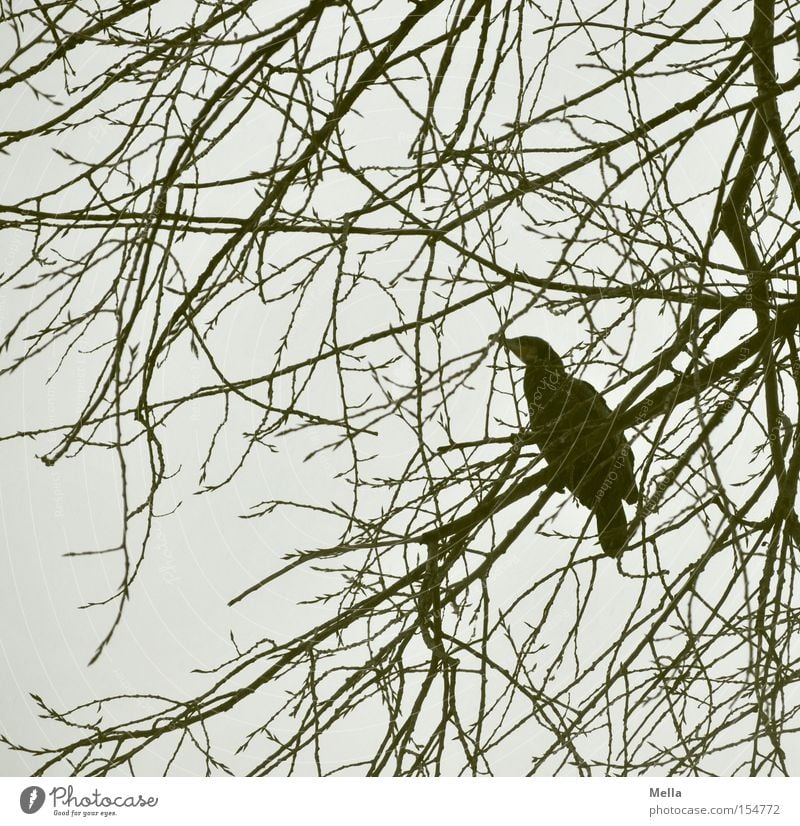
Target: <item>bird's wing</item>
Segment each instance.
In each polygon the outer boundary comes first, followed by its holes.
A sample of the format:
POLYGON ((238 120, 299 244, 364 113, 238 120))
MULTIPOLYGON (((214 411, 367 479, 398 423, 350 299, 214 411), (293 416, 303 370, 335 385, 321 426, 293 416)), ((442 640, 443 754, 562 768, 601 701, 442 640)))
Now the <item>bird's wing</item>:
POLYGON ((611 411, 601 394, 592 385, 585 381, 573 378, 570 383, 568 403, 576 422, 596 424, 611 418, 611 411))
MULTIPOLYGON (((599 459, 601 465, 607 466, 607 473, 613 468, 617 471, 618 486, 614 486, 625 501, 632 504, 639 498, 634 473, 634 459, 632 450, 622 431, 618 431, 610 440, 604 441, 603 445, 592 449, 590 464, 599 459)), ((600 392, 589 383, 579 379, 572 379, 568 402, 568 406, 574 411, 570 416, 574 423, 572 438, 579 438, 586 427, 610 421, 613 413, 600 392)))
POLYGON ((639 499, 639 492, 634 473, 634 457, 632 449, 630 445, 621 433, 620 436, 624 445, 625 464, 624 462, 625 479, 624 480, 627 486, 626 492, 624 495, 625 501, 630 504, 635 504, 639 499))
POLYGON ((573 492, 586 507, 593 507, 598 490, 602 489, 611 471, 615 470, 612 488, 616 499, 635 502, 638 497, 633 471, 633 454, 622 432, 606 438, 596 429, 612 419, 612 412, 602 395, 589 383, 562 373, 537 378, 535 382, 526 376, 526 395, 529 404, 530 422, 533 439, 540 449, 547 462, 555 468, 559 480, 573 492), (596 434, 601 440, 600 445, 591 437, 596 434))

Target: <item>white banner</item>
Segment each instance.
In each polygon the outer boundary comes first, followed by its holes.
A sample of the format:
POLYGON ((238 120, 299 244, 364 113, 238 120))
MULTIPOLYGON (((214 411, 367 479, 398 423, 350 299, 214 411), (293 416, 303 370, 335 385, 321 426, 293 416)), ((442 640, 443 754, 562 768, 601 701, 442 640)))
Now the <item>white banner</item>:
POLYGON ((158 824, 218 823, 229 824, 308 824, 324 826, 487 826, 491 824, 526 824, 577 823, 620 826, 683 824, 800 824, 800 779, 660 778, 443 778, 439 779, 287 778, 167 778, 0 778, 0 824, 25 824, 93 818, 117 823, 158 824))

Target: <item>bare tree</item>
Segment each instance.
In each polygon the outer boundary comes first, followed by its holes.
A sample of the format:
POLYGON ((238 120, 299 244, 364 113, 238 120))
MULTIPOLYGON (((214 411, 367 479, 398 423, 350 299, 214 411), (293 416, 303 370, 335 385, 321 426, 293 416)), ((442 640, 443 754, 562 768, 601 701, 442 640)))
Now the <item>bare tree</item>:
POLYGON ((35 694, 43 714, 66 726, 59 746, 5 742, 41 758, 40 771, 94 775, 135 770, 157 741, 169 749, 164 772, 187 750, 201 753, 208 773, 493 774, 792 774, 798 769, 798 525, 795 507, 798 474, 800 177, 793 154, 798 144, 798 29, 792 2, 541 3, 486 0, 270 3, 262 1, 195 3, 189 19, 171 19, 167 3, 132 2, 3 4, 3 28, 16 45, 0 76, 7 120, 0 147, 9 170, 31 158, 50 157, 46 185, 24 178, 3 203, 4 291, 22 290, 28 304, 3 323, 4 379, 45 359, 62 375, 79 358, 90 379, 79 411, 48 427, 21 426, 2 440, 34 438, 49 466, 92 451, 117 468, 121 497, 117 543, 84 551, 118 563, 119 587, 103 601, 115 611, 92 659, 101 657, 125 618, 159 520, 180 518, 165 483, 178 471, 172 446, 186 409, 201 411, 205 450, 185 485, 208 496, 238 483, 247 465, 273 453, 301 457, 330 486, 330 504, 287 496, 253 497, 246 513, 268 532, 285 511, 307 512, 325 526, 315 547, 287 547, 284 562, 230 600, 257 600, 299 568, 324 570, 328 586, 294 638, 260 640, 209 668, 202 692, 176 699, 138 690, 60 710, 35 694), (520 370, 495 343, 503 332, 545 335, 571 370, 602 390, 634 449, 641 499, 626 550, 615 562, 598 551, 591 514, 548 484, 550 473, 528 439, 520 370), (222 761, 214 745, 234 711, 255 721, 234 761, 222 761), (341 755, 348 726, 366 718, 371 726, 341 755), (258 366, 241 360, 259 324, 258 366), (229 433, 243 434, 236 458, 219 446, 229 433))

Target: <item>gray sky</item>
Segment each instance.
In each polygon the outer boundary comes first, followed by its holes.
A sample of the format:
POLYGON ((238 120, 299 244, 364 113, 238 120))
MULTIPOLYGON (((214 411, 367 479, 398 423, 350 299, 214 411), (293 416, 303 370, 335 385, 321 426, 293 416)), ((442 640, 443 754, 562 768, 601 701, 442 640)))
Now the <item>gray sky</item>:
MULTIPOLYGON (((348 485, 337 476, 350 460, 343 450, 304 461, 310 450, 328 441, 329 433, 303 431, 280 440, 277 452, 257 448, 229 486, 197 496, 199 468, 221 413, 221 400, 211 399, 180 409, 163 433, 171 476, 160 492, 153 538, 115 638, 97 663, 86 666, 113 617, 112 607, 78 608, 104 599, 120 584, 120 556, 64 557, 69 552, 110 548, 120 540, 120 473, 111 451, 86 450, 49 468, 38 458, 56 443, 52 437, 0 441, 0 621, 4 629, 0 662, 0 728, 11 740, 32 746, 64 741, 65 729, 39 719, 31 691, 59 710, 102 696, 143 693, 185 698, 201 691, 209 681, 191 669, 208 669, 235 655, 231 634, 241 650, 266 637, 283 641, 335 613, 335 606, 300 604, 336 587, 335 575, 304 569, 266 587, 230 609, 229 599, 277 568, 285 552, 335 543, 340 521, 306 510, 283 510, 262 519, 241 519, 263 500, 278 498, 349 507, 348 485)), ((75 418, 104 354, 74 352, 51 378, 61 354, 56 349, 3 378, 0 434, 61 425, 75 418)), ((235 306, 206 340, 226 375, 237 378, 267 373, 290 305, 282 301, 268 307, 249 299, 235 306)), ((56 147, 39 140, 0 157, 0 193, 5 204, 56 185, 70 169, 52 150, 99 153, 113 135, 77 130, 58 139, 56 147)), ((362 116, 342 125, 364 166, 405 155, 411 131, 409 115, 384 88, 364 97, 362 116)), ((235 177, 270 165, 277 118, 253 114, 200 164, 207 179, 235 177)), ((521 582, 533 582, 564 558, 566 541, 530 529, 493 572, 491 586, 498 606, 513 601, 521 582)), ((593 600, 584 618, 582 643, 587 660, 620 631, 638 596, 638 584, 620 577, 611 563, 597 570, 603 600, 593 600)), ((725 122, 691 142, 671 180, 675 200, 714 186, 721 171, 717 139, 730 141, 731 124, 725 122)), ((340 340, 348 341, 397 323, 397 310, 375 284, 363 283, 339 306, 340 340)), ((555 51, 541 106, 556 103, 596 82, 599 74, 585 69, 587 43, 577 38, 555 51)), ((520 210, 511 209, 502 221, 505 240, 497 261, 543 275, 558 246, 532 239, 520 210)), ((446 358, 478 350, 498 328, 497 307, 483 301, 447 322, 440 342, 446 358)), ((453 390, 455 438, 472 438, 482 430, 494 369, 488 357, 467 384, 453 390)), ((212 371, 190 352, 185 341, 175 347, 154 380, 151 398, 172 398, 215 379, 212 371)), ((674 334, 675 320, 653 308, 638 311, 636 329, 618 328, 608 340, 623 348, 633 334, 629 367, 643 363, 674 334)), ((559 317, 537 307, 526 311, 510 332, 543 335, 563 352, 591 338, 576 312, 559 317)), ((258 423, 259 413, 235 399, 210 469, 210 482, 222 479, 237 463, 246 433, 258 423)), ((397 473, 409 454, 415 435, 400 415, 381 424, 380 435, 363 448, 380 452, 380 460, 366 465, 374 475, 397 473)), ((262 720, 269 690, 213 724, 220 759, 230 759, 245 733, 262 720)), ((339 763, 381 734, 380 717, 367 707, 333 735, 330 760, 339 763)), ((257 189, 249 184, 203 195, 197 212, 246 215, 257 201, 257 189)), ((314 195, 318 214, 340 216, 364 197, 356 185, 332 176, 314 195)), ((522 730, 497 749, 494 766, 499 773, 525 773, 536 731, 522 730)), ((685 77, 642 81, 642 115, 654 114, 679 96, 685 77)), ((175 247, 185 272, 196 278, 220 239, 193 235, 175 247)), ((22 90, 5 105, 5 130, 40 120, 44 104, 22 90)), ((696 521, 675 534, 669 549, 676 572, 706 538, 696 521)), ((322 370, 311 385, 319 416, 336 410, 337 385, 332 370, 322 370)), ((35 291, 4 291, 0 298, 0 330, 31 306, 35 291)), ((318 331, 329 314, 332 297, 329 283, 301 312, 308 329, 318 331)), ((586 111, 624 128, 625 98, 612 92, 586 111)), ((291 259, 309 242, 289 232, 270 241, 269 258, 273 264, 291 259)), ((368 264, 378 281, 401 268, 412 246, 401 245, 368 264)), ((1 774, 30 774, 40 760, 0 749, 1 774)), ((553 638, 574 622, 574 604, 567 590, 553 604, 553 638)), ((731 481, 746 477, 752 457, 737 447, 727 455, 724 468, 731 481)), ((580 531, 587 514, 569 500, 555 522, 560 529, 580 531)), ((741 313, 714 343, 720 352, 733 345, 751 324, 741 313)), ((139 772, 161 771, 169 751, 161 742, 138 763, 139 772)), ((529 138, 558 146, 571 139, 562 125, 546 125, 529 138)), ((507 423, 517 418, 513 398, 492 395, 493 414, 507 423)), ((485 124, 500 131, 512 108, 501 93, 485 124)), ((393 293, 405 312, 414 313, 418 284, 409 281, 393 293)), ((589 196, 603 187, 594 167, 570 179, 589 196)), ((182 750, 171 773, 193 775, 203 770, 200 761, 182 750)), ((112 259, 87 282, 83 301, 90 301, 115 266, 112 259)), ((611 375, 607 364, 590 364, 582 376, 604 390, 611 375)), ((724 775, 748 753, 747 743, 717 760, 715 770, 724 775)), ((592 319, 600 328, 619 316, 620 303, 603 302, 592 319)), ((702 236, 708 218, 707 201, 684 208, 702 236)), ((289 344, 298 359, 314 351, 319 338, 294 336, 289 344)), ((530 295, 505 293, 498 301, 512 313, 525 310, 530 295)), ((129 455, 132 486, 142 482, 145 457, 134 449, 129 455)), ((351 377, 352 398, 377 390, 369 375, 351 377)), ((12 237, 5 242, 7 267, 22 258, 27 249, 12 237)), ((92 239, 71 236, 57 246, 63 255, 75 254, 92 239)), ((399 382, 413 377, 411 362, 402 360, 386 371, 399 382)), ((540 172, 562 161, 559 155, 532 158, 531 171, 540 172)), ((366 494, 361 506, 378 514, 382 498, 366 494)), ((431 424, 426 436, 435 444, 444 443, 445 431, 431 424)), ((275 385, 277 402, 291 398, 288 381, 275 385)), ((385 3, 387 27, 405 4, 385 3)), ((102 57, 82 50, 85 72, 102 57)), ((387 346, 369 351, 370 358, 395 355, 387 346)), ((642 199, 641 185, 631 181, 630 199, 642 199)), ((98 327, 92 340, 98 345, 110 331, 98 327)), ((58 71, 44 78, 58 93, 58 71)), ((619 388, 608 395, 612 407, 622 397, 619 388)), ((633 442, 639 461, 647 445, 633 442)), ((634 160, 634 148, 616 160, 634 160)), ((703 34, 719 31, 712 20, 703 34)), ((514 617, 522 629, 529 616, 514 617)), ((197 106, 187 103, 187 121, 197 106)), ((434 340, 424 342, 434 358, 434 340)), ((511 389, 507 375, 498 386, 511 389)))

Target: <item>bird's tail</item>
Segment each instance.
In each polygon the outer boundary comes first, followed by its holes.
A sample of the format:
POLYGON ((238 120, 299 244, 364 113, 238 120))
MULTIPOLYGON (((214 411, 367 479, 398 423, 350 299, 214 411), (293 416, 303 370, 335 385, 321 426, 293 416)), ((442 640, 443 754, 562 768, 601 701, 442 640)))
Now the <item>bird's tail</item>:
POLYGON ((595 513, 600 544, 605 554, 611 557, 615 557, 619 554, 626 542, 628 534, 628 526, 626 516, 619 498, 606 496, 595 503, 595 513))

